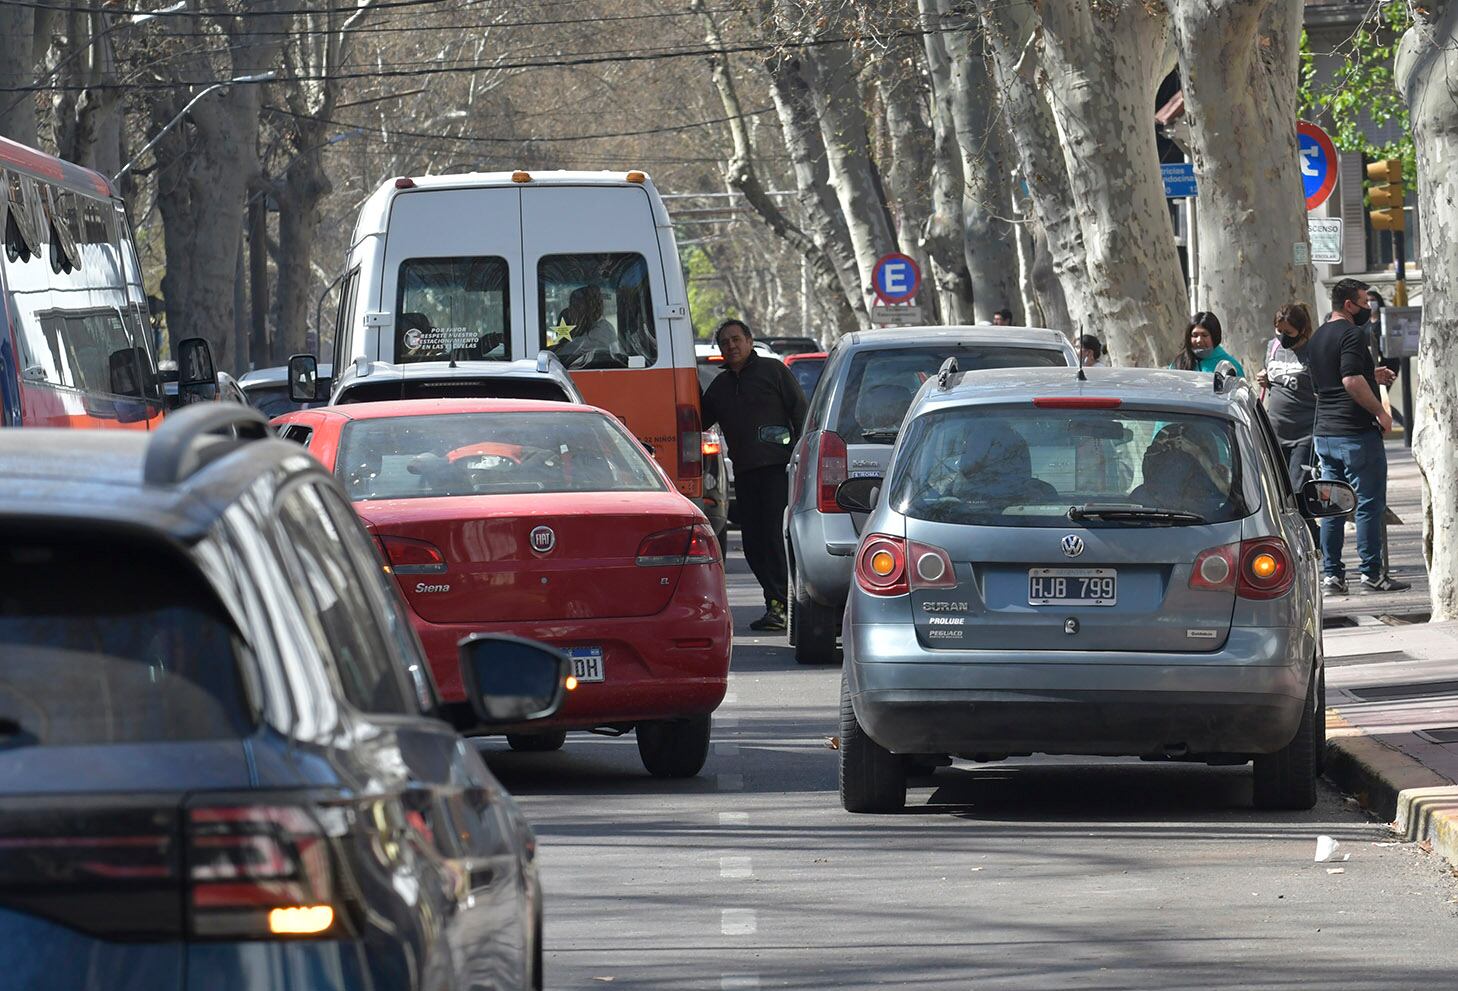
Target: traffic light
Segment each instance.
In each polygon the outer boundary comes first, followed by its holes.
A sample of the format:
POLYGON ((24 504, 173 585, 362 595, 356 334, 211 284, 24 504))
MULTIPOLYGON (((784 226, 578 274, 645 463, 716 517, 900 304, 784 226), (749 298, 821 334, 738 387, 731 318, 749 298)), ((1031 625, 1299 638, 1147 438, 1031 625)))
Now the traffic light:
POLYGON ((1365 167, 1369 183, 1368 195, 1370 206, 1369 217, 1373 230, 1399 232, 1405 231, 1404 198, 1402 163, 1401 159, 1388 159, 1370 163, 1365 167))

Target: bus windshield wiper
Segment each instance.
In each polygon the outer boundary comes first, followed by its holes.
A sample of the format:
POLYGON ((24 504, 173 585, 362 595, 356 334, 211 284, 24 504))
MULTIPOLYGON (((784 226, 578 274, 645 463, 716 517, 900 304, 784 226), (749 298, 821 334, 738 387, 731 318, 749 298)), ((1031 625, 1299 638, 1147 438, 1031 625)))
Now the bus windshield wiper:
POLYGON ((882 428, 878 429, 862 430, 862 436, 864 440, 875 443, 888 442, 894 442, 899 434, 899 428, 882 428))
POLYGON ((1125 504, 1086 504, 1069 508, 1067 515, 1070 520, 1078 521, 1094 519, 1118 522, 1142 522, 1176 524, 1199 524, 1207 521, 1199 514, 1186 511, 1147 507, 1125 504))

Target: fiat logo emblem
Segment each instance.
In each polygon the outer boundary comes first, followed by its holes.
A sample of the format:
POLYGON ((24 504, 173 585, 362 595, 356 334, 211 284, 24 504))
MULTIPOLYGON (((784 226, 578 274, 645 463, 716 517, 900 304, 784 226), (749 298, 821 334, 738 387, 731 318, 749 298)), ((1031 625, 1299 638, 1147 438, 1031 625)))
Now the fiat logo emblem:
POLYGON ((550 527, 542 525, 533 529, 530 534, 530 541, 532 549, 537 552, 545 554, 553 550, 556 543, 556 534, 550 527))
POLYGON ((1061 541, 1061 548, 1066 557, 1074 558, 1079 556, 1083 553, 1085 545, 1083 539, 1079 536, 1075 534, 1068 534, 1063 537, 1061 541))

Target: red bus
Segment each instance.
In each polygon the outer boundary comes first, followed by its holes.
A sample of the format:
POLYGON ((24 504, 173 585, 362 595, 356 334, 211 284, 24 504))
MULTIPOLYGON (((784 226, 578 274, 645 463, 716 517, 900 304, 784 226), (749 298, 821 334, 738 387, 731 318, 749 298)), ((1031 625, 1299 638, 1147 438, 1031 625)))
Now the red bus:
POLYGON ((141 274, 124 205, 103 175, 0 137, 0 223, 5 234, 0 263, 0 426, 153 428, 159 424, 165 408, 141 274))

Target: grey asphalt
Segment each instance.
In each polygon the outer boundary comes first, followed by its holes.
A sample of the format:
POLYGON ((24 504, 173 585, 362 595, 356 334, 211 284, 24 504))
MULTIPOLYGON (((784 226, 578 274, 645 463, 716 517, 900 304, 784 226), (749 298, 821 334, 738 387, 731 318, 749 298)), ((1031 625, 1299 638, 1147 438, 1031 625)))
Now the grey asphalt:
POLYGON ((1386 828, 1329 788, 1309 814, 1252 812, 1248 769, 1041 757, 987 765, 959 764, 913 782, 903 815, 851 816, 837 804, 835 751, 839 668, 799 668, 783 638, 754 638, 745 625, 760 612, 757 589, 738 555, 731 556, 731 598, 739 621, 729 697, 716 718, 714 753, 700 778, 682 782, 657 782, 643 773, 633 740, 574 735, 559 754, 512 754, 497 740, 481 744, 491 766, 520 801, 537 830, 546 896, 547 988, 844 989, 887 987, 930 989, 1393 989, 1458 987, 1458 883, 1440 858, 1392 840, 1386 828), (1318 834, 1335 836, 1350 859, 1333 865, 1312 862, 1318 834))

